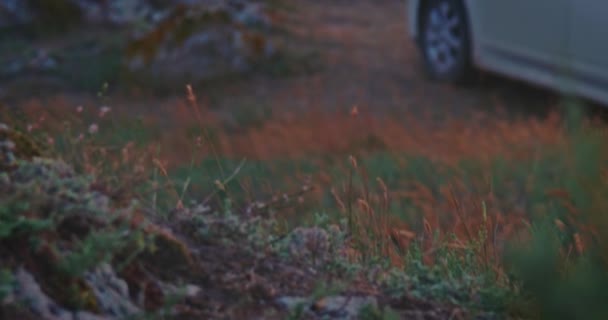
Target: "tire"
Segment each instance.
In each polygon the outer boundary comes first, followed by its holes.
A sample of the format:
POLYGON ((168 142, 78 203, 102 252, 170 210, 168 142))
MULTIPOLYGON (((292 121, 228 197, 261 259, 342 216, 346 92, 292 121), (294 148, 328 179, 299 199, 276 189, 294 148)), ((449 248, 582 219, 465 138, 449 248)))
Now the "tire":
POLYGON ((457 84, 469 83, 473 77, 473 70, 471 62, 471 48, 470 33, 467 12, 461 1, 457 0, 428 0, 420 12, 419 47, 424 63, 425 71, 432 80, 457 84))

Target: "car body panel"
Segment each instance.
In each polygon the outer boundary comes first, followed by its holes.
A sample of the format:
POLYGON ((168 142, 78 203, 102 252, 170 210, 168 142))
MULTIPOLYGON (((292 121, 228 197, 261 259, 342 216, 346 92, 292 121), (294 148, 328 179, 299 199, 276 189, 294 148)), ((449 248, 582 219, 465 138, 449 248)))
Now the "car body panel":
POLYGON ((476 20, 477 32, 475 39, 478 56, 477 63, 490 69, 504 73, 520 75, 531 81, 563 90, 573 89, 567 80, 569 62, 567 49, 569 34, 567 21, 569 14, 569 4, 571 0, 511 0, 507 1, 499 0, 474 1, 475 14, 470 15, 476 20))
POLYGON ((573 5, 571 10, 570 37, 570 48, 572 59, 572 71, 576 92, 581 95, 592 97, 595 100, 608 101, 608 23, 604 15, 608 12, 608 1, 604 0, 573 0, 576 5, 573 5))
POLYGON ((416 42, 418 42, 418 36, 417 38, 418 30, 418 15, 417 17, 419 7, 422 1, 416 0, 408 0, 407 3, 406 16, 407 32, 409 37, 416 42))
MULTIPOLYGON (((473 65, 481 69, 542 86, 568 94, 577 94, 600 103, 608 105, 608 41, 598 41, 606 32, 603 16, 608 10, 608 1, 604 0, 469 0, 462 0, 468 14, 471 43, 471 57, 473 65)), ((417 42, 419 9, 425 0, 407 0, 407 24, 409 37, 417 42)))

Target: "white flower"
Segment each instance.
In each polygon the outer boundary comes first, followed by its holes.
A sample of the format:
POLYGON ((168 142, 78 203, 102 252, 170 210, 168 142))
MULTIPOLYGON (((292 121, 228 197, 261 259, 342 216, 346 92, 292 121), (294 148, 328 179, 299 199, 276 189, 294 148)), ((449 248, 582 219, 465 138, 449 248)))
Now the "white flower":
POLYGON ((100 109, 99 113, 99 117, 102 117, 107 113, 111 111, 111 108, 107 106, 102 106, 100 109))
POLYGON ((98 132, 98 128, 99 129, 97 124, 91 124, 88 129, 88 131, 90 134, 94 134, 98 132))

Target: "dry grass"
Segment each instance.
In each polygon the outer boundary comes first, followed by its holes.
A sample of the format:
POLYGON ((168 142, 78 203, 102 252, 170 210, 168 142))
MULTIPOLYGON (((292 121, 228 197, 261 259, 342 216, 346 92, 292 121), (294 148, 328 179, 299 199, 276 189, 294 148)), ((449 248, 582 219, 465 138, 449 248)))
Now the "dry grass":
MULTIPOLYGON (((179 182, 174 181, 172 172, 210 158, 216 164, 214 196, 228 193, 227 185, 238 183, 244 192, 242 201, 266 210, 272 206, 282 219, 298 221, 326 204, 328 195, 333 203, 325 209, 339 213, 349 224, 350 257, 355 261, 373 263, 380 257, 399 267, 406 267, 413 248, 420 251, 421 261, 428 266, 444 265, 447 269, 451 256, 467 265, 471 272, 492 275, 497 283, 509 282, 504 262, 506 243, 530 243, 536 236, 531 228, 540 217, 552 217, 557 228, 566 239, 560 251, 562 259, 574 263, 575 258, 591 250, 607 261, 606 241, 600 233, 607 220, 601 214, 608 206, 603 196, 608 177, 604 168, 599 177, 584 170, 594 170, 608 154, 584 147, 584 143, 592 138, 575 138, 565 129, 559 116, 555 113, 542 120, 534 118, 512 121, 477 113, 466 122, 456 117, 439 122, 410 117, 379 117, 362 108, 355 107, 342 113, 277 113, 255 125, 243 125, 239 130, 227 129, 223 120, 189 89, 187 98, 152 112, 141 113, 138 125, 132 128, 133 110, 85 106, 81 108, 56 99, 50 107, 37 102, 20 106, 21 122, 33 134, 57 145, 57 137, 72 137, 64 142, 61 155, 81 163, 82 170, 109 178, 104 185, 117 198, 135 195, 148 201, 147 205, 156 208, 163 193, 173 207, 182 208, 187 194, 204 182, 191 179, 179 182), (225 166, 226 159, 244 159, 267 164, 272 176, 260 182, 238 172, 242 167, 225 166), (317 167, 312 173, 272 166, 277 159, 311 162, 317 167), (391 169, 376 168, 371 160, 380 154, 389 158, 391 169), (497 162, 510 167, 525 166, 523 170, 504 173, 496 172, 497 162), (409 172, 396 181, 389 175, 409 172), (415 178, 417 170, 427 171, 425 177, 415 178), (424 161, 425 165, 416 164, 416 157, 424 161), (557 155, 555 167, 550 157, 557 155), (259 203, 259 195, 267 199, 259 203), (473 168, 462 164, 473 163, 473 168), (431 182, 436 177, 442 182, 431 182)), ((594 138, 604 137, 603 124, 587 122, 584 127, 595 130, 594 138)))
MULTIPOLYGON (((360 235, 361 240, 372 235, 380 242, 369 247, 379 248, 377 254, 391 257, 396 264, 399 255, 416 236, 422 240, 428 263, 433 263, 432 255, 438 240, 433 237, 438 230, 443 237, 454 233, 456 237, 449 245, 455 249, 466 248, 483 231, 486 237, 478 255, 485 266, 497 268, 501 244, 517 231, 526 213, 515 205, 504 205, 509 199, 500 199, 492 190, 490 166, 495 159, 500 158, 510 161, 530 161, 538 157, 539 147, 562 146, 568 142, 558 115, 554 114, 543 120, 533 118, 517 121, 508 121, 478 113, 468 123, 458 119, 448 119, 439 123, 404 115, 400 117, 378 117, 361 108, 355 107, 342 113, 277 114, 256 127, 245 127, 235 133, 224 130, 220 119, 202 103, 198 102, 190 88, 187 99, 168 105, 162 110, 147 112, 141 121, 142 128, 159 128, 160 134, 146 138, 146 144, 135 147, 135 140, 121 140, 122 145, 108 145, 104 148, 89 146, 73 149, 83 153, 73 156, 82 158, 87 171, 97 173, 103 161, 114 172, 127 165, 136 173, 153 170, 166 177, 173 168, 189 165, 192 161, 215 157, 221 170, 220 158, 244 158, 263 161, 281 158, 296 159, 319 156, 341 159, 352 154, 352 162, 344 167, 349 174, 363 176, 363 186, 343 185, 343 179, 334 177, 322 167, 313 178, 314 196, 319 200, 324 194, 322 190, 333 190, 334 198, 343 212, 351 215, 357 211, 356 224, 370 226, 371 235, 360 235), (457 173, 452 180, 435 191, 429 186, 417 181, 405 184, 399 189, 389 189, 380 178, 367 176, 363 167, 354 165, 356 160, 380 152, 392 153, 401 167, 406 168, 409 155, 424 157, 434 163, 437 170, 458 168, 457 163, 473 158, 482 166, 472 185, 461 180, 466 173, 457 173), (390 201, 410 200, 423 214, 423 228, 417 234, 390 212, 390 201), (141 157, 144 151, 149 157, 141 157)), ((97 124, 101 131, 127 125, 132 110, 114 108, 109 114, 100 114, 100 109, 87 106, 83 110, 57 98, 50 106, 34 101, 18 107, 28 123, 34 125, 34 131, 69 132, 76 144, 81 143, 78 137, 96 135, 83 130, 97 124)), ((174 185, 171 192, 178 203, 184 192, 174 185)), ((293 177, 284 177, 296 184, 293 177)))

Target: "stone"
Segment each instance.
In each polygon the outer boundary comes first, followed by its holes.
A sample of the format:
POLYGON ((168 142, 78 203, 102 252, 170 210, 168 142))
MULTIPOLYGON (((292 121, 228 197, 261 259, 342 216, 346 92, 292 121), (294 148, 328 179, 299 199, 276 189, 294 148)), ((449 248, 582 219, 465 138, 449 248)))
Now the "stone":
POLYGON ((4 28, 29 23, 34 19, 32 14, 23 0, 0 0, 0 28, 4 28))
POLYGON ((366 306, 377 306, 377 301, 375 297, 367 296, 332 296, 324 297, 314 302, 307 298, 299 297, 283 296, 276 300, 277 304, 289 310, 293 310, 302 306, 305 314, 312 315, 325 319, 336 319, 351 320, 358 319, 358 316, 361 309, 366 306))
POLYGON ((86 273, 85 278, 87 284, 92 290, 96 298, 97 303, 104 314, 109 314, 120 318, 135 314, 140 312, 139 308, 130 301, 128 286, 126 282, 118 277, 112 267, 108 264, 103 264, 99 265, 94 271, 86 273))
POLYGON ((16 302, 25 304, 30 311, 44 319, 55 320, 72 320, 73 318, 72 314, 58 305, 49 297, 44 293, 31 273, 20 267, 15 274, 16 285, 15 291, 13 295, 16 302))
POLYGON ((313 305, 316 313, 322 316, 325 315, 329 316, 335 319, 357 319, 360 309, 368 305, 377 306, 377 302, 374 297, 362 296, 345 297, 343 296, 333 296, 329 297, 325 297, 318 301, 313 305))

